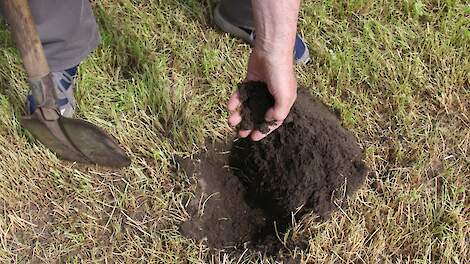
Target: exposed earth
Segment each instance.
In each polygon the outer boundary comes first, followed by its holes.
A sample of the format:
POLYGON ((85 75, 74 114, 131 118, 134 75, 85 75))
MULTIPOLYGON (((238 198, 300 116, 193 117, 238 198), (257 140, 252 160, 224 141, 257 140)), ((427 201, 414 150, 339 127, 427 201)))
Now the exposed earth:
MULTIPOLYGON (((322 103, 310 95, 306 89, 299 89, 297 100, 292 109, 289 117, 282 126, 259 142, 243 139, 221 143, 210 144, 206 151, 193 160, 184 160, 181 164, 184 171, 198 181, 196 196, 189 203, 187 210, 192 218, 181 225, 181 231, 185 236, 198 240, 204 240, 209 247, 220 249, 229 247, 238 249, 253 248, 272 254, 277 252, 280 244, 276 239, 274 224, 277 231, 281 233, 287 229, 293 212, 296 218, 313 211, 324 219, 350 195, 360 187, 367 175, 367 168, 363 160, 362 151, 353 134, 343 128, 339 119, 322 103)), ((265 96, 267 91, 257 91, 247 92, 251 102, 263 100, 259 103, 243 103, 241 111, 249 114, 241 116, 256 119, 242 121, 242 130, 248 126, 256 127, 264 121, 260 117, 265 115, 256 111, 266 111, 272 104, 272 98, 265 96)), ((252 83, 265 90, 257 83, 252 83)))

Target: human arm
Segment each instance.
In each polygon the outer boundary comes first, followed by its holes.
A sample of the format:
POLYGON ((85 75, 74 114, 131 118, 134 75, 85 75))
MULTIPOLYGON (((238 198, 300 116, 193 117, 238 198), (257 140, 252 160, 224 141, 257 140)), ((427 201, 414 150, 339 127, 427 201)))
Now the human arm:
MULTIPOLYGON (((265 118, 267 122, 275 121, 274 125, 270 126, 270 132, 279 127, 287 116, 296 98, 297 84, 294 71, 293 58, 299 8, 300 8, 300 0, 252 0, 256 37, 253 50, 249 60, 247 75, 247 80, 266 81, 269 90, 274 97, 275 103, 273 107, 267 111, 265 118)), ((241 121, 241 116, 238 109, 241 103, 238 92, 234 92, 228 103, 228 108, 231 113, 229 119, 229 124, 236 127, 241 121)), ((260 140, 266 136, 258 130, 243 130, 238 132, 241 137, 249 137, 256 141, 260 140)))

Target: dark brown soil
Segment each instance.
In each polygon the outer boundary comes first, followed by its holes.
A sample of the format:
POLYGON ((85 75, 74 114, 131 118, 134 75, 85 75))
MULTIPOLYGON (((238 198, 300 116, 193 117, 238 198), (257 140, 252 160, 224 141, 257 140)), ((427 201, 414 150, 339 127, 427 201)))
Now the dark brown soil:
MULTIPOLYGON (((277 252, 274 233, 273 222, 277 222, 278 230, 282 232, 287 228, 292 212, 297 212, 296 219, 304 214, 312 211, 325 218, 335 209, 336 204, 341 204, 342 200, 360 187, 367 173, 367 169, 363 161, 362 151, 353 135, 344 129, 336 116, 323 104, 310 96, 306 90, 300 89, 298 98, 293 108, 288 122, 283 125, 260 142, 254 142, 247 139, 241 139, 234 142, 213 145, 196 160, 184 161, 182 166, 188 174, 194 175, 198 182, 197 196, 191 200, 188 210, 192 218, 181 226, 181 230, 184 235, 198 240, 205 239, 208 246, 219 249, 229 246, 249 245, 268 252, 277 252)), ((265 116, 258 113, 254 116, 265 116)))
POLYGON ((240 83, 238 90, 241 103, 242 101, 241 112, 242 120, 238 128, 240 130, 248 130, 257 129, 261 132, 265 134, 269 132, 269 124, 265 121, 265 117, 266 111, 274 105, 274 98, 269 91, 267 87, 266 83, 258 81, 249 81, 251 82, 240 83))
POLYGON ((181 165, 188 175, 192 175, 197 179, 198 185, 197 196, 191 200, 187 209, 188 213, 192 216, 191 220, 184 223, 180 226, 181 231, 184 235, 197 240, 205 240, 208 245, 215 248, 222 248, 226 247, 237 246, 252 239, 253 235, 257 233, 258 229, 266 224, 264 214, 262 210, 249 207, 244 199, 245 193, 244 188, 238 178, 233 176, 228 165, 228 157, 230 153, 230 144, 226 143, 220 143, 211 146, 195 160, 183 160, 181 165))

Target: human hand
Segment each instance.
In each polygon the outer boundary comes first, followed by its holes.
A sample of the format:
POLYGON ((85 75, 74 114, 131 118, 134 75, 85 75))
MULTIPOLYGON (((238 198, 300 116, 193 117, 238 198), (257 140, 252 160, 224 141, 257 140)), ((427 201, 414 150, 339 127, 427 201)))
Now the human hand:
MULTIPOLYGON (((268 133, 264 134, 257 129, 253 130, 240 130, 238 133, 240 137, 250 137, 253 141, 258 141, 262 139, 281 125, 289 113, 291 108, 295 101, 297 94, 297 84, 294 72, 292 52, 276 53, 254 48, 249 60, 247 76, 246 81, 263 81, 267 84, 269 92, 273 95, 275 102, 274 106, 267 111, 265 117, 266 122, 270 124, 268 133)), ((241 101, 237 90, 231 97, 228 103, 228 108, 231 114, 228 121, 231 126, 236 126, 240 123, 242 118, 240 111, 241 101)))

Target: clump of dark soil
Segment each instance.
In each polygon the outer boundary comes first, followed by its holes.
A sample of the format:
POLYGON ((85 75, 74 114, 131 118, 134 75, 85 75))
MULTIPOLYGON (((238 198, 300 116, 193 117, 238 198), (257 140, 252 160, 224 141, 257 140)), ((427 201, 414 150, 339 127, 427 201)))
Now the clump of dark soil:
MULTIPOLYGON (((191 218, 180 227, 184 235, 198 240, 205 239, 207 245, 214 248, 237 247, 249 245, 271 253, 276 252, 274 222, 281 233, 287 229, 292 212, 296 212, 296 218, 312 211, 325 218, 349 195, 359 188, 366 176, 367 169, 363 161, 362 151, 353 135, 342 127, 340 121, 324 104, 310 96, 307 90, 299 89, 299 94, 287 122, 260 142, 254 142, 248 139, 241 139, 228 143, 211 145, 205 153, 201 153, 197 159, 183 161, 182 166, 188 174, 194 175, 198 182, 198 189, 196 197, 192 199, 188 207, 191 218)), ((254 112, 250 115, 260 117, 265 115, 256 111, 266 111, 269 107, 265 106, 260 108, 250 107, 254 112)), ((257 92, 252 91, 248 96, 257 96, 257 92)), ((260 119, 254 119, 256 124, 260 119)))
POLYGON ((238 128, 240 130, 248 130, 257 129, 261 132, 265 134, 269 132, 269 123, 265 121, 265 115, 268 109, 274 106, 274 98, 269 91, 267 86, 265 82, 257 81, 252 81, 246 82, 240 84, 238 89, 240 100, 242 104, 240 111, 241 113, 242 120, 238 128))

